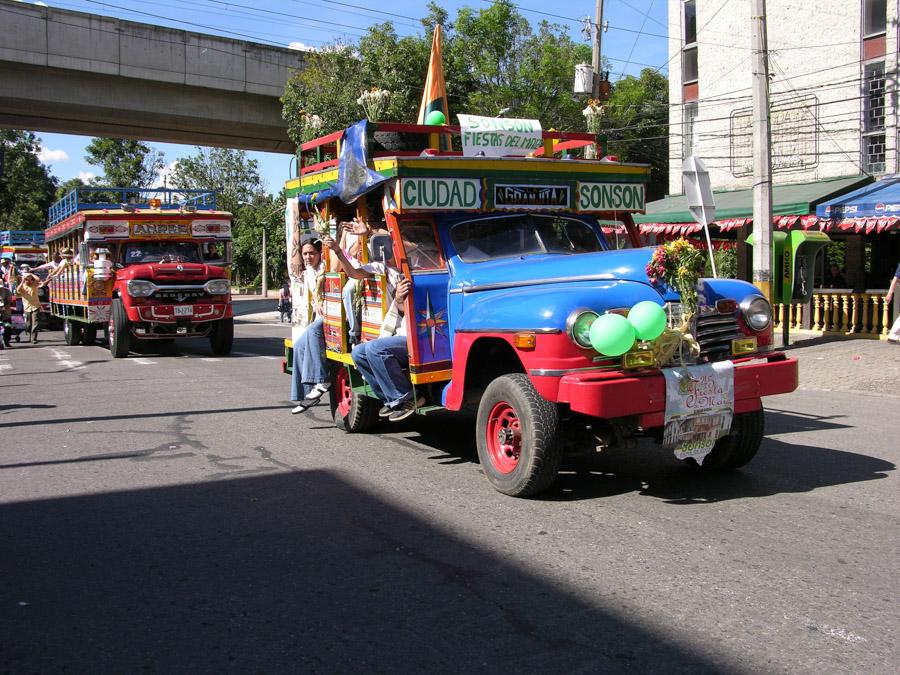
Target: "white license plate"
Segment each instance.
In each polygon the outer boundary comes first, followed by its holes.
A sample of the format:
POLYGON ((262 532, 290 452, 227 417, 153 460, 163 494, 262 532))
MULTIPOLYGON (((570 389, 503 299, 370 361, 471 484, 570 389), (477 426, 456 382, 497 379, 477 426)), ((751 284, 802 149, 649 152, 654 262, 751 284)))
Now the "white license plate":
POLYGON ((663 446, 668 447, 673 447, 689 442, 704 441, 713 442, 728 432, 731 426, 732 416, 731 411, 718 413, 699 415, 671 420, 666 424, 663 437, 663 446))
POLYGON ((193 316, 193 305, 182 305, 180 306, 174 306, 174 316, 193 316))

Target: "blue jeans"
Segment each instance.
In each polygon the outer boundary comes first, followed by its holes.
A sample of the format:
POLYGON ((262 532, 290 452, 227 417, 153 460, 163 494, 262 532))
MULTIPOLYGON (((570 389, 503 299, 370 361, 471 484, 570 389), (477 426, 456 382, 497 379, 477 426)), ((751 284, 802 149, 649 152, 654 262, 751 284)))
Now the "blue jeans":
POLYGON ((342 292, 342 299, 348 326, 348 336, 352 344, 359 341, 361 333, 360 320, 359 314, 354 307, 353 299, 357 285, 362 282, 354 279, 349 279, 345 285, 342 292))
POLYGON ((410 399, 412 395, 412 387, 409 377, 403 372, 402 367, 409 359, 406 336, 390 336, 359 344, 352 351, 352 360, 378 398, 385 402, 387 406, 393 408, 410 399))
POLYGON ((298 401, 304 399, 315 384, 328 382, 328 374, 326 365, 323 324, 323 319, 319 318, 309 324, 298 340, 293 343, 293 358, 291 382, 291 400, 298 401))

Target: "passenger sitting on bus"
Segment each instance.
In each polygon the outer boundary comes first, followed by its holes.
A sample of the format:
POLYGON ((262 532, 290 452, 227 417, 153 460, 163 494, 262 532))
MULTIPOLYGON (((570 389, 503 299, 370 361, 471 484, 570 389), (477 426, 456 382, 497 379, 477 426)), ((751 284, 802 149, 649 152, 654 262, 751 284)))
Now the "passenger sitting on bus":
POLYGON ((203 260, 207 263, 220 264, 224 262, 224 259, 220 250, 218 242, 207 242, 203 251, 203 260))
POLYGON ((59 252, 60 261, 50 272, 42 285, 47 285, 52 279, 61 275, 65 269, 74 265, 74 251, 70 248, 62 248, 59 252))
POLYGON ((416 408, 424 404, 424 399, 414 400, 412 384, 403 369, 409 361, 406 333, 405 300, 410 290, 410 283, 393 265, 392 259, 386 257, 385 262, 373 262, 357 267, 353 266, 345 254, 331 237, 325 237, 323 243, 335 253, 343 271, 353 279, 364 280, 384 273, 387 277, 388 293, 394 298, 382 324, 381 337, 355 346, 352 351, 352 360, 376 396, 385 404, 379 412, 379 416, 394 421, 400 421, 415 413, 416 408))
POLYGON ((292 415, 303 412, 316 403, 330 388, 325 356, 323 299, 321 291, 321 283, 324 273, 324 265, 322 261, 322 242, 316 235, 308 234, 301 237, 301 254, 304 265, 302 284, 304 294, 308 294, 313 298, 314 318, 299 337, 293 342, 293 355, 291 385, 291 400, 300 402, 292 410, 292 415))
MULTIPOLYGON (((354 218, 352 222, 341 222, 342 229, 340 247, 345 254, 349 262, 356 267, 361 264, 362 256, 361 238, 364 236, 369 237, 376 233, 388 232, 383 221, 373 227, 359 218, 354 218)), ((359 343, 361 338, 360 314, 354 302, 354 297, 357 292, 358 283, 356 279, 350 278, 345 285, 342 291, 342 300, 348 325, 348 336, 351 347, 359 343)))

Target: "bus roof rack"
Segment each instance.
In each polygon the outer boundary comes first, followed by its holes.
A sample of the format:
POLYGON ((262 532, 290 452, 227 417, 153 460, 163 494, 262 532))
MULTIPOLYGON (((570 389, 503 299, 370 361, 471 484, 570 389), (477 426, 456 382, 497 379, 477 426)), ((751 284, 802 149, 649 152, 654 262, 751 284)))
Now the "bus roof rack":
POLYGON ((194 190, 159 188, 117 187, 80 187, 74 189, 52 205, 49 210, 49 225, 54 225, 79 211, 101 209, 118 209, 135 210, 155 208, 162 210, 186 210, 202 208, 216 211, 217 192, 213 190, 194 190))

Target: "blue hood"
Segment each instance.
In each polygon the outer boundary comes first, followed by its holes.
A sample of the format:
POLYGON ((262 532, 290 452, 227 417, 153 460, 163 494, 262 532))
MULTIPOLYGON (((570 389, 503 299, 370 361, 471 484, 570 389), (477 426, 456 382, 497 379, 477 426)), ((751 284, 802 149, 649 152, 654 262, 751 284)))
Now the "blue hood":
POLYGON ((451 258, 451 290, 460 289, 467 293, 476 290, 495 288, 511 285, 521 286, 529 281, 537 285, 583 281, 631 281, 649 285, 645 269, 654 251, 654 247, 571 255, 531 255, 524 257, 506 258, 476 263, 463 263, 456 257, 451 258))
POLYGON ((651 300, 660 304, 665 300, 677 300, 677 295, 662 287, 655 287, 648 282, 645 269, 653 253, 654 248, 645 248, 572 255, 533 255, 526 258, 512 258, 468 264, 451 257, 451 292, 459 312, 453 323, 453 329, 488 331, 495 329, 517 330, 564 329, 567 317, 575 308, 584 307, 601 313, 609 309, 630 307, 644 300, 651 300))

